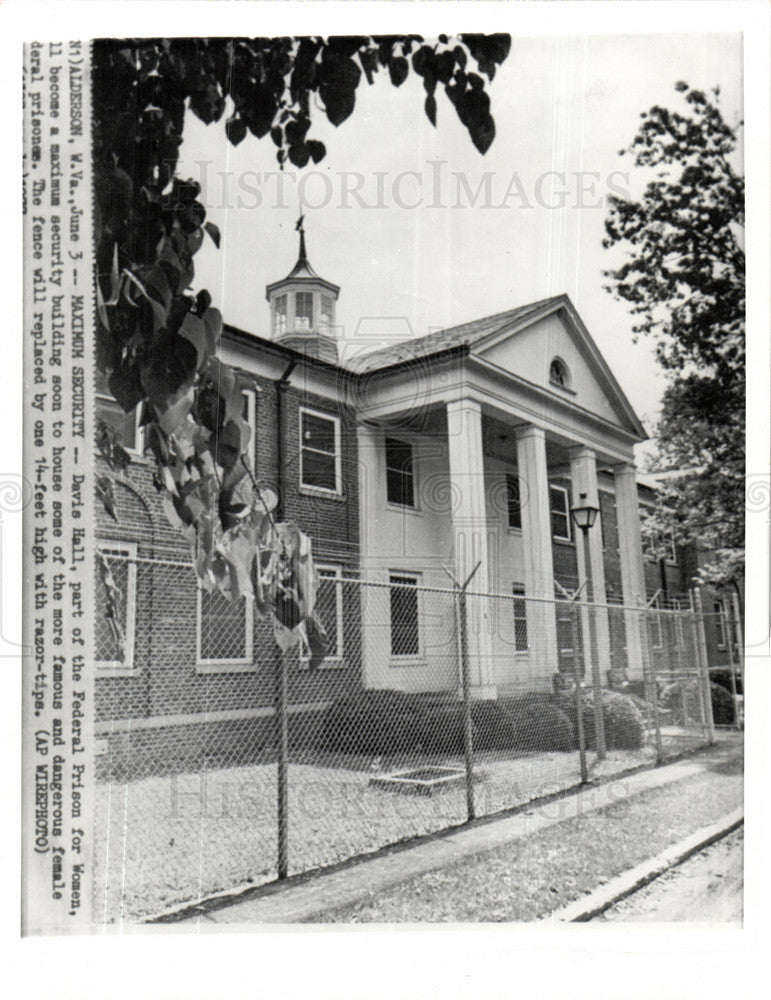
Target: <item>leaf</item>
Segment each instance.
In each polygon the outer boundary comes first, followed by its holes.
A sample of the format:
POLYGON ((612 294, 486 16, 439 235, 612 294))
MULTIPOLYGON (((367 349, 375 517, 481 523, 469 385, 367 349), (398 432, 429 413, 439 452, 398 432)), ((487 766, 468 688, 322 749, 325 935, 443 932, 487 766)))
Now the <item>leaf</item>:
POLYGON ((407 78, 409 71, 409 64, 406 58, 399 56, 389 60, 388 67, 390 77, 392 84, 396 87, 401 86, 407 78))
POLYGON ((221 238, 219 229, 213 222, 206 222, 203 227, 214 243, 216 248, 219 249, 221 238))
POLYGON ((425 111, 426 115, 433 126, 436 127, 436 123, 437 107, 436 100, 433 94, 428 94, 425 100, 425 111))
POLYGON ((353 112, 355 105, 355 91, 337 88, 323 83, 320 88, 320 95, 325 107, 328 120, 336 127, 343 123, 353 112))
POLYGON ((301 168, 307 165, 310 157, 310 152, 306 144, 291 145, 289 149, 289 159, 296 167, 301 168))
POLYGON ((308 140, 306 146, 315 165, 318 163, 326 156, 326 148, 323 142, 315 140, 308 140))
POLYGON ((491 115, 487 115, 480 120, 469 126, 469 131, 472 141, 481 154, 485 154, 490 147, 495 137, 495 124, 491 115))
POLYGON ((101 476, 97 476, 95 486, 97 495, 101 500, 106 511, 117 523, 118 517, 116 512, 113 482, 109 477, 101 476))
POLYGON ((239 117, 232 117, 225 123, 225 128, 227 139, 235 146, 239 145, 247 135, 247 124, 239 117))

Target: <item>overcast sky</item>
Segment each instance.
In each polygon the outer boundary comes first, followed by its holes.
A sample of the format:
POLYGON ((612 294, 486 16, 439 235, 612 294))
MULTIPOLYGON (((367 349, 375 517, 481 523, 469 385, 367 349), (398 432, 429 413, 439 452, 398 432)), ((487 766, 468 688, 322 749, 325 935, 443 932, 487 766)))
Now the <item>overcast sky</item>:
POLYGON ((740 34, 514 38, 511 53, 489 88, 498 136, 485 157, 477 153, 444 94, 439 92, 437 129, 424 118, 422 81, 414 75, 397 91, 384 76, 371 87, 360 83, 355 113, 337 130, 328 124, 319 105, 310 135, 325 142, 328 156, 317 166, 288 170, 281 181, 270 137, 259 142, 250 135, 237 149, 225 143, 222 123, 206 128, 196 119, 188 120, 179 173, 201 179, 210 219, 222 229, 223 245, 218 253, 208 242, 197 258, 197 287, 208 287, 228 322, 266 336, 270 328, 264 285, 285 276, 298 256, 294 226, 303 198, 309 257, 318 274, 342 286, 336 315, 349 351, 359 351, 566 292, 571 298, 646 427, 654 422, 664 383, 654 364, 651 343, 633 344, 629 311, 604 291, 602 273, 614 260, 601 246, 607 194, 615 188, 639 192, 641 179, 619 151, 633 139, 641 113, 655 103, 675 107, 683 100, 673 89, 679 79, 704 89, 720 86, 723 115, 734 124, 742 117, 741 38, 740 34))

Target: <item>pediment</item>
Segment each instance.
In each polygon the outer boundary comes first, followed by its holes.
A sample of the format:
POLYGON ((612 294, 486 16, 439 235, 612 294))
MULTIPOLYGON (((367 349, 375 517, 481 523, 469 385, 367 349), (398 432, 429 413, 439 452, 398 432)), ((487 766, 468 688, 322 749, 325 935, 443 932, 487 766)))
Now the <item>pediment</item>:
POLYGON ((523 323, 499 330, 474 344, 470 354, 552 394, 556 401, 575 405, 619 426, 643 439, 647 436, 641 423, 580 318, 566 299, 541 314, 526 319, 523 323), (566 377, 564 385, 556 384, 549 376, 555 358, 564 366, 566 377))

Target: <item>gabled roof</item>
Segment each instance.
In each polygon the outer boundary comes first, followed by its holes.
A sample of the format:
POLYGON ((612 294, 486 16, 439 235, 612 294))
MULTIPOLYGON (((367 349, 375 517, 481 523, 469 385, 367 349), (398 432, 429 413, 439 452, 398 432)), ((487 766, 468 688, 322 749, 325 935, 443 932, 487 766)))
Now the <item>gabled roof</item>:
POLYGON ((456 326, 433 332, 423 337, 397 343, 350 360, 345 366, 356 374, 366 374, 453 349, 467 348, 472 356, 481 357, 481 350, 556 312, 562 312, 582 351, 594 370, 615 410, 641 440, 647 439, 647 433, 608 365, 574 307, 567 293, 543 299, 520 307, 456 326))
POLYGON ((556 296, 460 325, 436 331, 422 337, 396 343, 350 360, 345 367, 358 373, 367 373, 412 359, 426 356, 462 346, 472 346, 492 335, 535 315, 545 307, 560 304, 566 296, 556 296))

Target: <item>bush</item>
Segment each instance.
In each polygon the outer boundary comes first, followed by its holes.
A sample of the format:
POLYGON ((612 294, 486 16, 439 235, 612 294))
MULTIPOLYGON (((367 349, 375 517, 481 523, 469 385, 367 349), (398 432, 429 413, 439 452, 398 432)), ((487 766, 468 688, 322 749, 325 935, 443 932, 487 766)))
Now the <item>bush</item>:
POLYGON ((365 753, 378 754, 402 752, 414 749, 420 741, 420 722, 414 700, 406 693, 389 690, 365 690, 347 696, 333 703, 325 712, 322 733, 322 743, 325 748, 345 753, 365 753))
MULTIPOLYGON (((660 697, 660 706, 670 712, 671 720, 677 724, 682 724, 686 721, 701 721, 701 712, 699 690, 699 683, 695 678, 667 685, 663 690, 660 697), (683 685, 685 685, 686 711, 688 715, 688 720, 683 719, 683 685)), ((735 711, 733 697, 722 685, 712 682, 710 688, 713 720, 716 725, 731 725, 735 723, 735 711)))
MULTIPOLYGON (((639 749, 645 741, 645 721, 641 711, 632 699, 623 694, 604 690, 602 696, 606 749, 639 749)), ((594 706, 594 698, 592 690, 584 690, 581 697, 584 732, 587 749, 596 749, 594 706)), ((575 698, 574 694, 565 694, 560 697, 560 705, 570 718, 573 726, 577 728, 575 698)))
MULTIPOLYGON (((725 688, 728 692, 732 694, 731 672, 730 669, 714 669, 709 671, 711 682, 725 688)), ((737 674, 735 678, 736 694, 743 695, 743 686, 742 677, 737 674)))
MULTIPOLYGON (((420 750, 430 753, 460 755, 464 750, 464 717, 462 703, 428 701, 423 697, 390 690, 368 690, 349 695, 333 703, 324 713, 321 741, 324 748, 342 753, 382 755, 420 750)), ((475 749, 570 751, 576 747, 573 727, 567 716, 547 696, 527 696, 522 698, 472 703, 472 736, 475 749)))
POLYGON ((474 724, 474 744, 476 749, 508 749, 550 751, 570 751, 576 747, 573 727, 567 715, 548 697, 536 695, 517 698, 506 698, 495 701, 476 703, 472 705, 472 717, 474 724))

